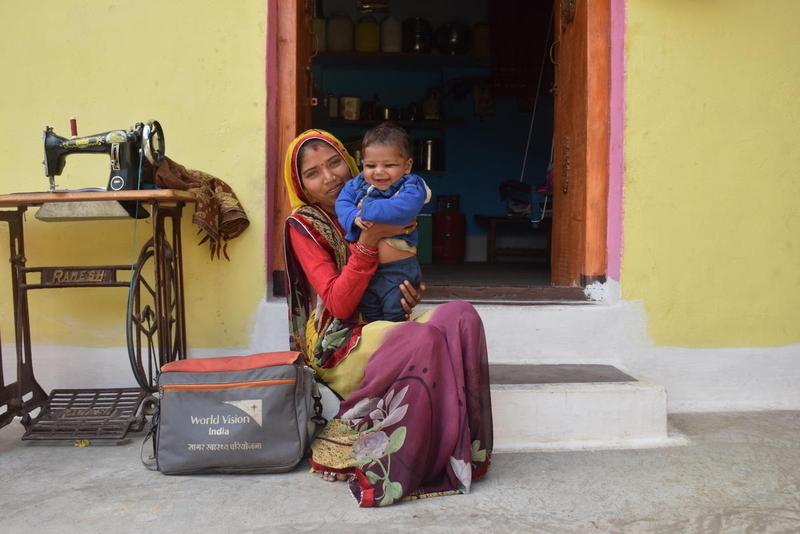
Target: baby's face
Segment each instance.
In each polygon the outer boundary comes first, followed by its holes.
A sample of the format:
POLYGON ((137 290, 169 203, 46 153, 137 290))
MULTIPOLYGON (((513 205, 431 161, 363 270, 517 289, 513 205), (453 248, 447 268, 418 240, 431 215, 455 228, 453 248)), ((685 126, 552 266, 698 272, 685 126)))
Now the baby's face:
POLYGON ((364 178, 367 183, 374 186, 378 189, 384 191, 411 171, 413 159, 401 151, 398 147, 388 146, 370 145, 363 150, 362 162, 364 171, 364 178))

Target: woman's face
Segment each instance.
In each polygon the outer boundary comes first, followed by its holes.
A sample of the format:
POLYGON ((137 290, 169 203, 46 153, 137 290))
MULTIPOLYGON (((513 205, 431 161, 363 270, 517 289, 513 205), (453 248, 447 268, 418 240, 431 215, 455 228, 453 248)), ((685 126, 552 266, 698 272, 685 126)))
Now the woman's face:
POLYGON ((351 178, 351 171, 346 161, 333 147, 326 143, 315 143, 303 149, 299 164, 299 170, 301 181, 310 200, 318 203, 322 208, 331 213, 335 212, 335 202, 345 182, 351 178))

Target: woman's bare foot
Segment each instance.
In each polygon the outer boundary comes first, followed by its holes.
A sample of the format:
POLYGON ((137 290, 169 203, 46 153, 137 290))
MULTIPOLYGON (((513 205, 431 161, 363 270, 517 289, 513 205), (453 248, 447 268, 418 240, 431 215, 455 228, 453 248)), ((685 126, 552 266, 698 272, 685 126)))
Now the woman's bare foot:
POLYGON ((327 472, 321 472, 320 477, 324 480, 329 482, 342 481, 347 480, 348 475, 343 473, 327 472))

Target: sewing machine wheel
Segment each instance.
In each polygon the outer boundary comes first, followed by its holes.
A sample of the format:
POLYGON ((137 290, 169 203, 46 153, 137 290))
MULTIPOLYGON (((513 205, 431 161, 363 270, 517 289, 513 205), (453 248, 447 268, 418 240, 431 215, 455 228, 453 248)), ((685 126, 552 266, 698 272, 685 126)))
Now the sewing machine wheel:
POLYGON ((157 290, 155 266, 155 250, 152 238, 144 246, 133 272, 130 289, 127 316, 128 330, 127 339, 130 362, 137 381, 142 388, 153 392, 157 390, 157 375, 162 365, 183 357, 185 352, 179 323, 182 319, 178 305, 178 282, 176 278, 175 259, 172 248, 164 241, 164 271, 161 285, 164 310, 160 310, 157 301, 157 290))
POLYGON ((152 165, 157 167, 163 160, 165 156, 165 141, 163 131, 158 121, 153 121, 143 126, 142 134, 144 155, 152 165))

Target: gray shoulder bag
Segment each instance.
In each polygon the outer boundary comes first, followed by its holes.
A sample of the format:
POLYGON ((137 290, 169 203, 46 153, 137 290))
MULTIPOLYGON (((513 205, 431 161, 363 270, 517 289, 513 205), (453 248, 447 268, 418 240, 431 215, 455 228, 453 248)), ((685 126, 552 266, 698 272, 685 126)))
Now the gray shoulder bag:
POLYGON ((300 352, 286 351, 245 356, 178 360, 164 365, 158 378, 160 396, 158 409, 152 420, 150 433, 153 440, 153 456, 146 465, 165 474, 254 473, 278 473, 293 470, 306 454, 316 431, 327 423, 321 415, 322 405, 313 372, 300 352))

